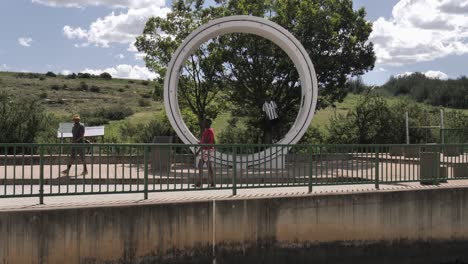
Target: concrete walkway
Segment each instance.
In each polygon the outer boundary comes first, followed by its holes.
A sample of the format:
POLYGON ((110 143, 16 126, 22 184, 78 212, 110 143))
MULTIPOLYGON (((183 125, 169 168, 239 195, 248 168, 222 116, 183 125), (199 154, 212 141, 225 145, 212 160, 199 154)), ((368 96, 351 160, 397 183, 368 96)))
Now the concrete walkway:
MULTIPOLYGON (((192 202, 212 200, 241 199, 252 199, 282 197, 313 196, 336 194, 350 194, 368 192, 387 192, 432 189, 449 189, 468 188, 468 180, 451 180, 447 183, 444 183, 437 186, 433 185, 421 185, 418 183, 405 183, 386 185, 380 185, 380 189, 376 190, 373 184, 348 185, 330 186, 314 186, 312 193, 308 193, 308 187, 291 187, 269 188, 247 189, 239 189, 236 196, 232 196, 232 190, 212 190, 180 191, 149 193, 149 200, 143 200, 143 193, 129 194, 81 195, 57 196, 44 198, 44 205, 39 205, 39 197, 23 198, 6 198, 0 199, 0 212, 24 210, 48 210, 72 208, 91 207, 128 206, 133 206, 146 204, 169 203, 192 202)), ((83 188, 89 191, 91 187, 88 185, 83 188)), ((10 189, 7 191, 11 192, 14 191, 10 189)), ((12 188, 12 185, 6 188, 12 188)))

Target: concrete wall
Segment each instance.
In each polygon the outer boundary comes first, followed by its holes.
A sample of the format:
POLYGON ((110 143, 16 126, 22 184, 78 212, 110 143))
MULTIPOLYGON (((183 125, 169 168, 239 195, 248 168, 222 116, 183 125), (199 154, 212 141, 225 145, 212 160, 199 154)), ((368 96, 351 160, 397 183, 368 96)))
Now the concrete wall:
POLYGON ((353 262, 358 263, 448 263, 452 261, 468 261, 468 189, 427 189, 410 191, 323 195, 261 199, 232 200, 163 204, 153 204, 99 208, 86 208, 0 212, 0 263, 199 263, 211 263, 215 253, 217 263, 310 263, 314 261, 333 263, 353 262))

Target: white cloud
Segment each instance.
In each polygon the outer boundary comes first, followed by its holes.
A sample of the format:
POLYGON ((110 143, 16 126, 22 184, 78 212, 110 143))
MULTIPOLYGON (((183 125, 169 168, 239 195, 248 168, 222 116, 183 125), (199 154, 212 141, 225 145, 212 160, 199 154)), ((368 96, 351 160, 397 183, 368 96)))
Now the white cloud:
POLYGON ((126 57, 122 54, 118 54, 114 56, 119 59, 123 59, 126 57))
POLYGON ((110 74, 115 78, 138 79, 144 79, 142 80, 150 79, 154 79, 158 76, 153 72, 150 71, 145 67, 134 65, 121 64, 110 68, 102 69, 86 69, 81 72, 88 73, 98 75, 104 72, 108 72, 110 74))
POLYGON ((377 58, 377 63, 391 65, 401 65, 423 61, 429 61, 449 55, 458 55, 468 53, 468 0, 400 0, 393 8, 391 19, 379 18, 373 24, 373 31, 369 39, 375 44, 375 50, 377 58))
POLYGON ((447 80, 449 76, 445 73, 440 71, 428 71, 424 73, 426 77, 436 79, 447 80))
POLYGON ((68 75, 72 73, 70 70, 67 70, 65 69, 60 72, 62 75, 68 75))
POLYGON ((31 46, 32 38, 28 37, 21 37, 17 39, 19 40, 18 41, 19 45, 26 47, 30 47, 31 46))
MULTIPOLYGON (((148 19, 153 16, 164 16, 171 10, 164 6, 165 0, 139 0, 133 1, 127 0, 109 1, 100 1, 82 0, 84 1, 73 0, 66 3, 80 6, 91 5, 105 5, 114 8, 118 7, 125 9, 118 12, 113 11, 105 17, 99 18, 90 25, 88 29, 84 29, 80 27, 74 27, 67 25, 62 29, 63 33, 67 38, 85 40, 89 44, 93 44, 100 47, 109 47, 111 43, 129 44, 129 50, 134 51, 134 47, 132 47, 136 37, 142 33, 145 24, 148 19)), ((41 0, 40 3, 58 6, 60 1, 49 1, 41 0)))
POLYGON ((128 49, 127 47, 127 51, 134 52, 138 52, 138 50, 136 46, 135 47, 135 42, 131 42, 133 43, 130 43, 128 49))
POLYGON ((9 69, 7 65, 5 64, 1 64, 0 66, 0 70, 3 70, 4 71, 9 69))
POLYGON ((394 77, 399 78, 409 76, 413 74, 415 72, 403 72, 405 73, 401 73, 394 76, 394 77))
MULTIPOLYGON (((440 71, 438 71, 428 70, 430 71, 422 72, 422 74, 429 78, 436 79, 446 80, 450 77, 445 73, 440 71)), ((405 77, 414 74, 414 72, 406 72, 399 74, 395 75, 396 78, 405 77)))
POLYGON ((89 43, 83 43, 79 44, 74 44, 75 49, 76 48, 80 48, 87 47, 89 46, 89 43))
POLYGON ((154 4, 158 4, 160 6, 164 5, 165 0, 65 0, 67 1, 61 0, 32 0, 32 2, 49 6, 54 7, 61 7, 82 8, 88 6, 104 6, 112 8, 144 8, 154 4))
POLYGON ((143 60, 146 55, 145 53, 135 53, 134 56, 135 60, 143 60))
POLYGON ((66 27, 65 25, 62 31, 64 35, 68 38, 73 39, 71 38, 83 39, 87 38, 87 31, 80 28, 81 27, 75 28, 71 28, 71 27, 67 25, 66 27))

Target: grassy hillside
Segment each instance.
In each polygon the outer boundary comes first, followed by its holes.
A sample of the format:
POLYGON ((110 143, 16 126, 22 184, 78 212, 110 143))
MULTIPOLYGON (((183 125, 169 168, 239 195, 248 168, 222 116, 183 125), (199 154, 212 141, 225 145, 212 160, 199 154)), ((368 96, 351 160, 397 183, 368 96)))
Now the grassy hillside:
POLYGON ((91 110, 103 107, 114 105, 128 106, 136 112, 149 112, 160 111, 162 108, 162 103, 151 100, 151 95, 154 85, 149 81, 118 79, 106 80, 98 78, 88 79, 81 78, 69 79, 64 76, 60 75, 56 77, 47 77, 41 74, 39 78, 32 78, 33 75, 18 73, 4 72, 0 72, 0 90, 16 96, 25 96, 34 97, 40 99, 48 111, 58 115, 71 116, 72 113, 76 113, 85 110, 91 110))
MULTIPOLYGON (((100 78, 93 78, 89 79, 81 78, 71 79, 65 76, 47 77, 43 74, 34 74, 7 72, 0 72, 0 92, 5 92, 17 96, 25 96, 37 98, 42 102, 48 112, 56 114, 62 122, 68 121, 73 113, 80 113, 84 111, 93 111, 101 108, 116 107, 128 107, 133 110, 133 114, 123 120, 113 121, 106 125, 106 134, 115 139, 120 140, 119 127, 128 122, 135 125, 147 123, 154 118, 161 118, 164 110, 164 105, 162 101, 154 101, 151 97, 154 86, 153 82, 139 80, 117 79, 107 80, 100 78)), ((345 114, 357 104, 360 95, 349 94, 342 103, 337 103, 335 107, 328 107, 317 112, 312 122, 312 126, 316 127, 326 134, 326 127, 329 123, 330 118, 339 114, 345 114)), ((228 129, 227 121, 230 117, 230 113, 220 113, 212 125, 219 135, 223 129, 228 129)), ((387 101, 391 104, 397 101, 396 97, 386 97, 387 101)), ((427 105, 419 104, 429 110, 434 107, 427 105)), ((464 111, 468 114, 468 109, 464 111)))

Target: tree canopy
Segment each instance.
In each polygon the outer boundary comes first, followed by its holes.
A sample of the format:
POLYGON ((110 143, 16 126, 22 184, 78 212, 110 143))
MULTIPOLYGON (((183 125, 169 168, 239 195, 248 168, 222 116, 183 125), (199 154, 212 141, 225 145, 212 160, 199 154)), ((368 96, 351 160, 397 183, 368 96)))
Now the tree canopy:
MULTIPOLYGON (((319 90, 318 107, 322 108, 343 99, 348 91, 345 87, 347 80, 350 76, 360 75, 373 68, 375 57, 372 43, 367 41, 373 25, 365 20, 365 9, 355 11, 350 0, 217 0, 215 6, 205 7, 203 1, 186 1, 180 0, 173 3, 172 10, 165 18, 155 17, 148 20, 142 35, 137 38, 136 45, 139 51, 146 53, 145 62, 148 67, 159 74, 159 82, 163 81, 167 66, 174 51, 186 36, 199 26, 214 18, 232 15, 251 15, 268 18, 287 29, 303 44, 314 64, 317 75, 319 90)), ((214 118, 221 109, 229 109, 232 114, 231 125, 241 120, 246 131, 250 131, 249 143, 267 143, 280 139, 295 120, 299 106, 301 88, 298 74, 292 62, 282 50, 271 42, 261 37, 248 34, 229 34, 212 39, 205 43, 190 57, 181 71, 181 80, 179 84, 179 95, 181 107, 187 107, 201 120, 207 117, 214 118), (279 121, 273 130, 266 125, 262 105, 266 97, 270 97, 278 104, 279 121), (272 134, 271 131, 280 131, 272 134)))
POLYGON ((452 80, 444 80, 429 78, 421 73, 414 73, 410 75, 398 77, 391 77, 389 81, 381 87, 382 89, 392 95, 399 96, 408 96, 419 102, 422 102, 436 106, 440 106, 464 109, 468 109, 468 78, 462 77, 452 80))

